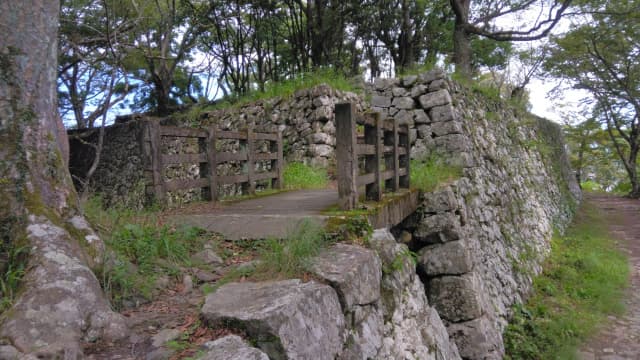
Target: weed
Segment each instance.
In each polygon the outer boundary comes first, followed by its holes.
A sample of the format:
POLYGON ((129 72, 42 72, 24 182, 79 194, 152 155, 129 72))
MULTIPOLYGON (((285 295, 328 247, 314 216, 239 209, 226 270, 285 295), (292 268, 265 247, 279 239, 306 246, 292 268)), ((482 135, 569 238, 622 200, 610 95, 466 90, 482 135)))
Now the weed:
POLYGON ((309 166, 299 162, 293 162, 286 165, 283 172, 284 184, 287 189, 310 189, 325 188, 328 182, 328 178, 326 170, 321 168, 309 166))
POLYGON ((411 183, 413 187, 424 192, 430 192, 435 190, 444 185, 448 184, 462 176, 462 167, 458 166, 453 166, 445 164, 443 160, 435 156, 432 156, 422 161, 413 160, 411 164, 411 183))
POLYGON ((552 250, 541 275, 534 279, 534 288, 533 295, 526 304, 515 306, 512 320, 505 332, 504 336, 507 353, 506 359, 551 359, 575 357, 575 347, 589 336, 600 322, 604 321, 608 314, 623 312, 621 299, 629 274, 627 262, 623 254, 615 248, 615 243, 606 232, 606 225, 601 215, 589 204, 583 204, 574 221, 564 236, 555 235, 552 241, 552 250))
POLYGON ((0 313, 10 307, 14 299, 21 280, 25 273, 25 268, 27 263, 29 248, 26 246, 19 247, 12 246, 7 250, 2 252, 5 256, 4 263, 2 265, 3 271, 0 277, 0 313))

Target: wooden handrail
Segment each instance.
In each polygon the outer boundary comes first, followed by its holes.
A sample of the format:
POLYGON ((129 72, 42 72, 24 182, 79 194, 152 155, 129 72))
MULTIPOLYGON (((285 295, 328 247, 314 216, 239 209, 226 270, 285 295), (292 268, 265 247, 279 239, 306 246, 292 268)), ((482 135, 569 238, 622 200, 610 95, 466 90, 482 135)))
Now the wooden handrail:
POLYGON ((149 143, 149 156, 151 160, 151 181, 155 198, 162 203, 166 200, 166 192, 196 188, 202 188, 204 199, 215 201, 219 200, 218 185, 223 184, 242 184, 244 191, 251 193, 255 192, 255 181, 271 180, 272 187, 280 189, 283 183, 283 144, 281 132, 271 133, 254 132, 251 125, 244 131, 219 131, 215 127, 203 128, 190 128, 166 126, 161 126, 156 120, 147 124, 146 138, 149 143), (193 154, 162 154, 161 147, 163 137, 196 138, 199 144, 199 153, 193 154), (193 164, 197 162, 200 166, 200 179, 166 180, 164 176, 164 170, 167 165, 193 164), (217 176, 217 165, 230 161, 246 162, 246 174, 217 176), (239 140, 245 150, 235 153, 216 151, 216 144, 218 140, 239 140), (267 172, 255 172, 255 162, 270 161, 271 169, 267 172), (270 144, 268 153, 257 153, 255 141, 266 141, 270 144))

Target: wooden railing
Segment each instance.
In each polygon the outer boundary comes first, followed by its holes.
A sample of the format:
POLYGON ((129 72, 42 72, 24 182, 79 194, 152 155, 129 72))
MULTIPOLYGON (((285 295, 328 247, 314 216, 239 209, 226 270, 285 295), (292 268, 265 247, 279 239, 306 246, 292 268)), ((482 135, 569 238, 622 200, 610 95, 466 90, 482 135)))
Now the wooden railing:
POLYGON ((203 199, 215 201, 219 198, 218 189, 220 185, 231 184, 241 184, 243 192, 251 194, 255 192, 255 186, 257 181, 271 180, 271 186, 278 189, 282 188, 283 170, 283 143, 281 133, 268 133, 254 132, 250 125, 245 131, 219 131, 214 127, 203 129, 163 126, 154 121, 149 123, 147 133, 151 154, 151 168, 154 194, 157 201, 164 202, 168 191, 185 190, 197 188, 201 188, 203 192, 203 199), (162 137, 172 137, 193 138, 197 139, 199 152, 186 154, 162 154, 162 137), (199 179, 183 179, 165 180, 164 171, 167 165, 184 164, 193 164, 198 163, 200 167, 199 179), (245 162, 245 173, 237 175, 217 175, 217 166, 226 162, 245 162), (217 152, 216 147, 217 140, 239 140, 241 150, 237 152, 217 152), (270 161, 269 172, 255 172, 256 162, 270 161), (269 152, 256 152, 256 141, 269 141, 269 152))
POLYGON ((400 188, 409 188, 410 166, 410 146, 408 124, 401 125, 391 119, 382 119, 379 113, 373 113, 357 114, 354 104, 349 103, 337 104, 335 108, 336 128, 336 149, 338 186, 340 207, 344 210, 351 210, 357 207, 358 199, 358 190, 361 186, 365 186, 365 200, 382 201, 383 190, 396 191, 400 188), (358 125, 363 126, 363 138, 358 137, 358 125), (360 167, 362 157, 365 166, 360 167))

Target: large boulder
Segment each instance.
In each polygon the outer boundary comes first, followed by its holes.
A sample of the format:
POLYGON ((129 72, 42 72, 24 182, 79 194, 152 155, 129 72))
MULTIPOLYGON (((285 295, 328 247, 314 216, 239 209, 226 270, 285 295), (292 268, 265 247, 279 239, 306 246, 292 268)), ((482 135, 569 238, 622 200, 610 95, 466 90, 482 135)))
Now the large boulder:
POLYGON ((311 271, 321 278, 325 280, 336 290, 345 311, 351 310, 356 305, 363 305, 372 304, 380 298, 380 285, 382 273, 381 261, 372 250, 356 246, 344 244, 337 244, 323 252, 315 258, 311 267, 311 271))
POLYGON ((331 287, 314 282, 304 283, 297 279, 280 281, 257 283, 232 283, 222 286, 215 292, 207 296, 201 314, 204 320, 212 326, 226 326, 244 330, 255 344, 272 359, 334 359, 342 350, 342 339, 345 323, 337 294, 331 287))

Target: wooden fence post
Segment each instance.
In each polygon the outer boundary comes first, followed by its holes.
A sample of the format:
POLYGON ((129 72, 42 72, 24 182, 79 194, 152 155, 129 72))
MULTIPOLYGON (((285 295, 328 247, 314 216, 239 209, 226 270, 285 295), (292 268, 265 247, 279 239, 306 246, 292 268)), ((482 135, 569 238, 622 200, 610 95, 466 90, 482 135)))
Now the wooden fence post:
POLYGON ((158 121, 151 121, 148 126, 149 132, 149 136, 151 147, 151 151, 152 173, 155 201, 161 204, 165 203, 166 195, 166 191, 165 187, 163 169, 161 147, 161 140, 160 125, 158 121))
POLYGON ((271 161, 271 171, 275 171, 278 177, 272 180, 272 188, 277 189, 283 189, 284 186, 283 181, 283 172, 284 168, 283 153, 283 141, 282 132, 278 130, 277 136, 277 140, 275 143, 275 147, 273 141, 270 151, 277 153, 277 159, 271 161))
POLYGON ((255 182, 254 178, 255 168, 255 138, 253 128, 253 124, 249 124, 246 131, 247 139, 246 147, 247 151, 247 167, 248 181, 244 187, 243 191, 249 194, 253 195, 255 192, 255 182))
POLYGON ((370 145, 374 145, 375 149, 375 154, 365 156, 365 173, 373 173, 375 178, 374 182, 366 185, 366 200, 381 201, 382 199, 382 171, 380 162, 384 155, 384 144, 382 143, 383 121, 378 112, 367 115, 373 117, 373 126, 365 125, 365 144, 370 145))
POLYGON ((208 134, 209 133, 206 145, 206 149, 208 165, 207 170, 208 170, 209 184, 209 201, 218 201, 217 176, 217 170, 216 147, 216 130, 215 126, 210 126, 208 130, 208 134))
POLYGON ((351 103, 335 104, 336 138, 336 151, 339 203, 342 210, 351 210, 356 207, 358 199, 357 183, 358 165, 356 149, 357 139, 355 119, 355 105, 351 103))
POLYGON ((399 186, 405 188, 410 188, 410 154, 411 146, 409 129, 409 125, 406 124, 401 126, 404 128, 403 134, 399 136, 396 131, 396 138, 398 142, 401 146, 405 147, 405 153, 398 161, 399 166, 403 167, 407 170, 404 176, 399 177, 399 186))

